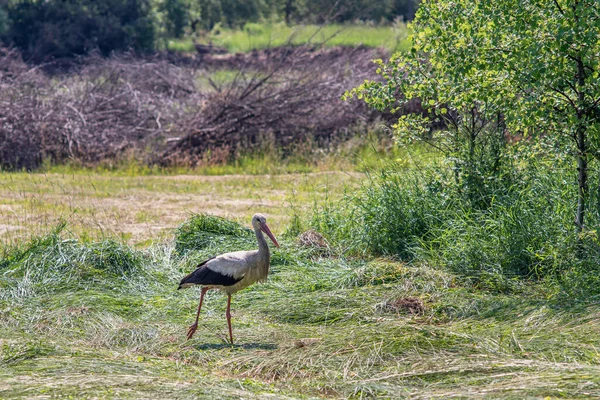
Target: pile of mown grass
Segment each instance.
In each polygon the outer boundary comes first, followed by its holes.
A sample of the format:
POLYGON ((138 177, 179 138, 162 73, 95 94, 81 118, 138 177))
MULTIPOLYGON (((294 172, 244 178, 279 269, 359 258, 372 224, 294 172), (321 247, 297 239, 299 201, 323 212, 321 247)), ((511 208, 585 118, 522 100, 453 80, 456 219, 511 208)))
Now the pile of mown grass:
POLYGON ((49 294, 69 288, 83 289, 103 287, 115 289, 120 287, 127 291, 123 285, 132 279, 143 278, 146 272, 142 267, 144 260, 143 254, 121 243, 111 240, 85 244, 73 239, 64 239, 60 235, 66 224, 62 223, 46 236, 33 238, 30 242, 4 250, 5 254, 0 264, 0 269, 4 278, 0 298, 18 298, 34 296, 38 294, 49 294))
POLYGON ((236 347, 226 345, 225 296, 210 291, 204 305, 200 327, 193 341, 185 341, 186 326, 192 322, 198 299, 196 290, 176 291, 178 279, 204 258, 228 250, 234 242, 238 249, 256 246, 246 228, 233 222, 206 215, 194 215, 178 229, 174 243, 157 244, 139 251, 117 242, 85 242, 64 238, 60 228, 46 236, 7 250, 2 257, 0 301, 0 397, 71 395, 81 397, 218 397, 227 398, 274 396, 279 397, 444 397, 449 395, 554 396, 563 393, 600 394, 600 358, 592 345, 598 325, 597 306, 573 310, 558 302, 548 301, 548 288, 531 285, 522 287, 517 293, 505 294, 477 290, 447 270, 421 265, 409 265, 389 259, 348 258, 331 249, 298 245, 294 237, 281 238, 281 248, 274 250, 268 283, 251 287, 235 295, 232 308, 236 347), (33 287, 26 296, 19 294, 18 287, 33 287))
POLYGON ((251 245, 251 241, 254 236, 252 231, 239 225, 239 224, 220 217, 203 214, 194 214, 186 222, 179 226, 176 233, 175 249, 182 254, 191 250, 204 250, 223 249, 224 247, 237 248, 241 245, 246 246, 251 245))

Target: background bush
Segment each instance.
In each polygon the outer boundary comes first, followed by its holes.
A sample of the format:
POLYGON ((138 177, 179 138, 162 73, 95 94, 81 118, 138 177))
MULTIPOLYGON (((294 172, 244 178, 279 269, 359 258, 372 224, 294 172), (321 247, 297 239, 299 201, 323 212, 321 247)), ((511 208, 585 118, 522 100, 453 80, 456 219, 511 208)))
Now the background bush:
MULTIPOLYGON (((140 51, 154 51, 156 38, 155 31, 155 19, 150 0, 56 0, 50 1, 22 0, 8 3, 2 12, 7 15, 10 22, 3 35, 5 43, 13 44, 22 49, 27 59, 39 62, 52 58, 69 57, 86 53, 98 48, 102 54, 107 55, 111 52, 132 49, 140 51)), ((0 28, 3 21, 0 15, 0 28)))
POLYGON ((380 170, 372 172, 358 192, 348 194, 340 204, 327 204, 315 210, 312 221, 312 227, 323 233, 330 239, 342 247, 344 252, 363 255, 367 254, 391 256, 406 260, 412 259, 421 240, 425 239, 436 225, 442 222, 447 199, 440 189, 442 176, 430 169, 423 174, 397 166, 390 165, 380 170))

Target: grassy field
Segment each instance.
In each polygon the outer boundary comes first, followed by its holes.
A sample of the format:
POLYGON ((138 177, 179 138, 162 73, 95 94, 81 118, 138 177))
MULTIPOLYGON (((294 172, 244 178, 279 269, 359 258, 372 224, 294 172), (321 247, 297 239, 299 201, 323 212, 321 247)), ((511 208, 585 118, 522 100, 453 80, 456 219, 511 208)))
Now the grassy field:
POLYGON ((230 218, 245 224, 257 210, 262 210, 270 216, 270 220, 275 232, 282 232, 290 218, 289 207, 294 204, 304 209, 325 198, 339 198, 347 185, 353 185, 358 179, 359 173, 325 172, 264 175, 148 175, 132 176, 121 171, 100 173, 79 170, 68 173, 31 174, 27 173, 0 173, 0 236, 5 243, 14 243, 28 238, 31 234, 48 231, 61 221, 67 222, 69 231, 75 236, 91 239, 100 239, 104 237, 118 237, 138 245, 171 237, 173 228, 183 222, 191 213, 203 212, 230 218))
MULTIPOLYGON (((384 47, 391 51, 407 50, 410 44, 408 30, 404 23, 398 23, 391 26, 349 25, 341 25, 331 24, 323 26, 314 25, 288 26, 284 24, 269 24, 247 23, 243 29, 220 28, 209 35, 209 39, 201 39, 200 42, 210 40, 215 45, 227 48, 229 52, 248 52, 254 49, 260 49, 291 44, 303 44, 307 43, 318 44, 323 43, 327 46, 355 46, 360 44, 370 47, 384 47)), ((194 52, 194 43, 191 38, 179 40, 173 40, 168 43, 168 48, 175 51, 194 52)))
POLYGON ((324 172, 265 175, 237 175, 217 176, 158 173, 150 171, 86 171, 64 168, 42 173, 0 173, 0 207, 2 211, 4 252, 0 269, 0 398, 37 398, 60 397, 93 398, 439 398, 457 397, 530 398, 586 398, 600 396, 600 355, 599 350, 600 306, 577 304, 560 297, 547 285, 524 283, 509 294, 480 290, 440 266, 401 263, 392 259, 348 258, 333 247, 305 247, 288 228, 294 214, 305 224, 316 204, 328 199, 336 202, 360 185, 362 173, 324 172), (210 291, 195 339, 185 341, 186 327, 192 322, 198 298, 197 289, 175 291, 179 279, 207 256, 234 249, 254 248, 253 239, 242 230, 233 230, 222 220, 190 214, 204 212, 225 216, 247 227, 249 218, 255 211, 265 212, 282 247, 273 253, 269 282, 237 293, 232 305, 235 346, 226 345, 225 296, 210 291), (194 229, 175 229, 187 220, 194 229))
POLYGON ((300 154, 283 159, 276 154, 242 156, 233 163, 222 165, 203 165, 196 168, 161 168, 138 164, 134 162, 99 166, 92 169, 84 169, 76 165, 47 165, 39 173, 13 172, 0 172, 0 239, 4 243, 15 243, 28 239, 32 234, 50 231, 59 222, 66 221, 69 233, 86 240, 118 237, 138 247, 171 237, 173 229, 185 220, 191 213, 202 212, 229 218, 245 225, 258 208, 270 215, 271 224, 276 232, 283 232, 291 220, 290 206, 303 214, 325 199, 334 200, 341 198, 347 188, 356 188, 366 170, 401 160, 421 157, 422 149, 416 147, 409 152, 392 148, 389 139, 361 138, 357 137, 329 154, 314 154, 302 158, 300 154))

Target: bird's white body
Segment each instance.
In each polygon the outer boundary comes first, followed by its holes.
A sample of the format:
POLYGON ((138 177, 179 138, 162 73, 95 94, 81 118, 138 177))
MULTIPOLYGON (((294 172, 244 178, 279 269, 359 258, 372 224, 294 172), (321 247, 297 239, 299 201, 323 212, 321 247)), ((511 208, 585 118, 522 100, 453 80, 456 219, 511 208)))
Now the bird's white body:
MULTIPOLYGON (((231 285, 227 286, 215 284, 214 285, 208 284, 202 286, 212 288, 219 289, 228 294, 232 294, 249 286, 257 282, 262 282, 266 281, 268 275, 270 262, 270 254, 267 246, 266 254, 257 250, 247 251, 241 251, 226 253, 209 260, 203 266, 219 274, 231 277, 239 281, 231 285)), ((180 286, 183 288, 195 285, 194 283, 185 283, 180 286)))

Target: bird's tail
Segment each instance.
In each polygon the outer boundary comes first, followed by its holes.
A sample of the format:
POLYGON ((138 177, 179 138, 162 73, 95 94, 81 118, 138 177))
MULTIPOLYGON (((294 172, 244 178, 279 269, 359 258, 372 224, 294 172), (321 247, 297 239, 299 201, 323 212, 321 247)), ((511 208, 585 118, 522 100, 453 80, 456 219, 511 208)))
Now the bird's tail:
POLYGON ((204 261, 197 265, 195 270, 181 279, 178 289, 186 288, 194 285, 203 284, 202 279, 199 279, 201 274, 198 274, 202 268, 206 263, 214 258, 214 257, 204 261))
POLYGON ((189 281, 193 280, 193 276, 196 271, 193 272, 187 275, 181 280, 177 289, 177 290, 189 287, 195 285, 189 281))

